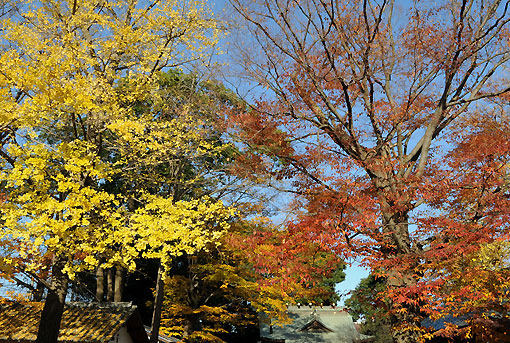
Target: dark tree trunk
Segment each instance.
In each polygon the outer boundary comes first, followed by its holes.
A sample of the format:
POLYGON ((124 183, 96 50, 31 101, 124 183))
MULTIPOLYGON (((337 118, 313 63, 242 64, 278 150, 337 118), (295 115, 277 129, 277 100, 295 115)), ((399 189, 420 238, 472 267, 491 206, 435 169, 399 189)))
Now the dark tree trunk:
POLYGON ((113 302, 114 298, 114 273, 113 268, 109 268, 107 271, 107 292, 106 301, 109 302, 113 302))
POLYGON ((57 343, 62 316, 64 311, 65 299, 67 294, 68 278, 63 272, 64 262, 57 259, 52 268, 51 288, 48 289, 48 293, 42 312, 37 336, 36 343, 57 343))
POLYGON ((191 316, 187 318, 187 322, 185 326, 184 333, 185 337, 189 336, 195 332, 203 330, 202 329, 202 325, 200 321, 199 315, 191 315, 191 316))
POLYGON ((38 281, 36 287, 33 289, 32 294, 32 299, 34 302, 38 302, 42 301, 44 293, 45 288, 43 283, 38 281))
POLYGON ((102 267, 98 266, 96 270, 96 298, 98 302, 103 302, 104 300, 104 274, 104 270, 102 267))
POLYGON ((120 267, 116 267, 115 277, 115 281, 114 283, 115 287, 114 294, 114 302, 120 302, 122 301, 124 274, 123 269, 120 267))
POLYGON ((162 307, 164 294, 164 284, 163 280, 164 268, 160 261, 158 272, 156 288, 156 294, 154 302, 153 318, 152 319, 151 328, 150 343, 157 343, 158 341, 162 307))

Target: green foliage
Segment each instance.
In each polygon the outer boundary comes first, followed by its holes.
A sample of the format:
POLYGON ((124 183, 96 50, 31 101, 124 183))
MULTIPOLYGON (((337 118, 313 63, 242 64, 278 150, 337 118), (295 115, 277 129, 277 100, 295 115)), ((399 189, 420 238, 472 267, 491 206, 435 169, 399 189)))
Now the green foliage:
POLYGON ((391 330, 391 322, 388 313, 388 306, 383 294, 385 290, 385 280, 381 277, 377 277, 372 273, 366 278, 362 279, 359 284, 353 292, 350 298, 345 301, 345 306, 348 307, 350 313, 355 321, 361 321, 361 333, 369 335, 375 336, 375 343, 392 343, 391 330))

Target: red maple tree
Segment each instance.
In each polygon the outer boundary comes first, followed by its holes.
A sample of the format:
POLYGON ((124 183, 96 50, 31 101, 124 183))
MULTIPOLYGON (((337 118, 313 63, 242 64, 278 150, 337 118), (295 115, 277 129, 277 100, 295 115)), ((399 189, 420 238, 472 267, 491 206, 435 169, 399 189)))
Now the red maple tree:
MULTIPOLYGON (((246 71, 255 83, 267 90, 247 111, 232 118, 233 128, 244 143, 243 165, 237 168, 247 174, 265 175, 273 182, 283 180, 296 196, 296 205, 304 209, 293 222, 292 229, 306 233, 306 237, 348 258, 355 257, 385 277, 394 325, 393 335, 396 342, 416 342, 423 332, 419 325, 423 318, 439 312, 453 286, 461 288, 453 262, 472 257, 485 245, 506 239, 507 227, 503 210, 508 203, 504 191, 496 191, 504 180, 505 145, 493 143, 503 129, 497 127, 501 122, 485 123, 486 119, 505 111, 505 103, 489 101, 509 92, 506 71, 510 57, 508 2, 494 1, 488 4, 475 1, 421 2, 397 4, 393 1, 305 1, 283 0, 246 2, 231 0, 232 4, 244 21, 253 44, 242 52, 246 71)), ((465 304, 466 290, 454 296, 456 304, 465 304)))

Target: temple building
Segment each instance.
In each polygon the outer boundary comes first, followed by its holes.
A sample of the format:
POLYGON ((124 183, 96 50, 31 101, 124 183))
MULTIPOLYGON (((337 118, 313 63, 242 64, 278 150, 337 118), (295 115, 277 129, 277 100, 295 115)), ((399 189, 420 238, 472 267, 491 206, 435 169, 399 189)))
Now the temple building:
POLYGON ((277 324, 271 325, 267 324, 267 320, 261 319, 260 327, 261 343, 351 343, 372 342, 374 337, 361 334, 357 331, 351 316, 347 312, 344 308, 336 306, 289 306, 287 310, 290 323, 281 325, 277 324))

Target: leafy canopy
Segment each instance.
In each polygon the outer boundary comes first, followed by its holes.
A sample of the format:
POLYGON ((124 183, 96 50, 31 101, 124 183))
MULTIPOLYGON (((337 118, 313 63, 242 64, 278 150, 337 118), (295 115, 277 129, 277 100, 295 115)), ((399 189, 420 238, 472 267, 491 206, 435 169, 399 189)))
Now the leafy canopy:
POLYGON ((45 267, 43 255, 53 256, 64 261, 64 270, 70 278, 78 271, 95 267, 101 259, 107 267, 117 263, 134 269, 133 259, 140 256, 169 259, 173 256, 203 248, 228 226, 226 219, 234 213, 220 202, 207 198, 193 200, 176 198, 171 193, 159 194, 154 190, 166 184, 188 182, 181 173, 167 173, 166 178, 156 177, 154 170, 164 168, 184 157, 190 160, 221 154, 226 145, 212 143, 205 133, 204 124, 185 107, 172 117, 163 115, 169 110, 160 95, 160 73, 162 69, 179 66, 204 57, 216 43, 220 27, 204 1, 123 1, 25 1, 17 14, 1 20, 0 93, 1 178, 7 198, 1 205, 3 224, 0 238, 17 242, 12 258, 26 258, 22 268, 28 272, 45 267), (136 186, 127 194, 114 191, 106 185, 121 179, 136 186), (135 104, 150 100, 150 111, 139 113, 135 104), (151 180, 151 183, 135 183, 138 179, 151 180))

